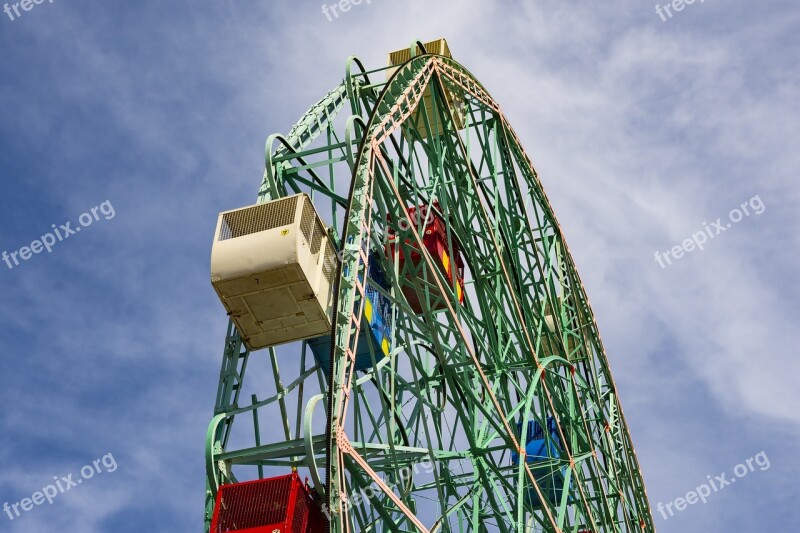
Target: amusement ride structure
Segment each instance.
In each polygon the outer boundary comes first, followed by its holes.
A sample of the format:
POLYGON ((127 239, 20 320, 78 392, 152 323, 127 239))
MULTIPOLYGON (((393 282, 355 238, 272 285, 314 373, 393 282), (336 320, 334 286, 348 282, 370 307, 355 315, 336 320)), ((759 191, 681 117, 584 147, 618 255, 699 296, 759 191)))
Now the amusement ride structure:
POLYGON ((288 533, 323 532, 614 532, 655 531, 642 477, 590 304, 543 186, 511 125, 481 83, 451 56, 447 42, 442 39, 390 53, 387 67, 367 71, 357 58, 348 59, 345 80, 314 105, 286 135, 272 135, 267 141, 265 171, 256 204, 220 214, 212 248, 212 283, 229 316, 216 403, 206 442, 206 532, 288 533))

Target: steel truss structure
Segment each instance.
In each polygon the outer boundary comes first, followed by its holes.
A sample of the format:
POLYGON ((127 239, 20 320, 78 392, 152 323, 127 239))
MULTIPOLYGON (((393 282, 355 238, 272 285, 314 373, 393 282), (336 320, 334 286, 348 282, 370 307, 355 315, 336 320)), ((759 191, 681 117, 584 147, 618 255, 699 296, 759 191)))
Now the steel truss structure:
POLYGON ((643 481, 592 310, 544 188, 512 127, 486 89, 461 64, 445 56, 427 53, 421 43, 413 44, 410 59, 395 70, 366 70, 357 58, 348 60, 345 80, 310 109, 287 136, 273 135, 267 140, 265 173, 258 195, 259 203, 301 192, 309 193, 339 246, 330 369, 315 361, 305 341, 249 353, 232 322, 228 327, 214 414, 206 439, 207 490, 206 532, 219 486, 247 478, 260 478, 294 468, 309 476, 334 532, 614 532, 655 531, 643 481), (392 302, 391 349, 387 357, 375 346, 369 369, 355 370, 355 351, 361 335, 368 285, 392 302), (418 207, 446 222, 448 250, 457 250, 464 263, 464 301, 460 304, 457 285, 423 246, 426 220, 418 207), (530 428, 550 428, 541 437, 559 453, 531 462, 526 449, 530 428), (388 279, 388 288, 376 285, 366 275, 371 261, 377 261, 388 279), (419 294, 421 312, 414 312, 404 294, 419 294), (420 262, 399 260, 421 250, 420 262), (245 385, 262 394, 245 395, 245 385), (399 252, 388 244, 393 235, 399 252))

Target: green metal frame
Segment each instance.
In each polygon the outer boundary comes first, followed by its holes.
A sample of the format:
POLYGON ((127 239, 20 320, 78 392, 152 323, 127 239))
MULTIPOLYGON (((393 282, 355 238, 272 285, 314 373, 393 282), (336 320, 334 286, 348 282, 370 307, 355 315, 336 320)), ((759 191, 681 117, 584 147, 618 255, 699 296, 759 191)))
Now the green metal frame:
POLYGON ((215 411, 206 442, 207 472, 206 531, 219 484, 237 481, 232 469, 250 467, 249 477, 264 477, 289 467, 307 471, 331 522, 331 532, 402 531, 570 531, 655 531, 643 481, 592 311, 560 229, 540 181, 510 124, 483 86, 459 62, 426 52, 415 42, 410 59, 387 80, 373 82, 369 75, 385 77, 384 70, 366 71, 356 58, 349 59, 345 81, 312 107, 287 137, 273 136, 267 141, 265 173, 258 202, 302 191, 309 192, 341 248, 330 369, 319 368, 304 341, 253 355, 273 377, 266 400, 252 394, 249 406, 239 406, 249 355, 233 325, 229 325, 215 411), (366 286, 361 282, 370 260, 380 261, 391 288, 373 287, 393 302, 392 351, 388 358, 372 346, 374 367, 361 373, 354 370, 354 352, 360 336, 366 286), (389 231, 395 231, 404 257, 422 247, 423 222, 409 215, 408 208, 425 205, 447 222, 448 249, 458 246, 466 266, 466 298, 459 305, 454 286, 427 252, 419 263, 401 262, 386 249, 389 231), (511 452, 525 453, 524 431, 530 419, 545 427, 549 417, 556 420, 562 456, 533 466, 523 459, 513 465, 511 452), (565 488, 557 501, 550 501, 541 489, 543 468, 549 477, 563 473, 565 488), (422 297, 422 314, 413 313, 402 292, 411 288, 422 297), (467 125, 459 129, 453 115, 454 95, 466 117, 467 125), (237 414, 254 417, 239 433, 231 431, 237 414), (527 491, 533 491, 544 505, 532 506, 527 491), (268 426, 258 422, 270 410, 268 426))

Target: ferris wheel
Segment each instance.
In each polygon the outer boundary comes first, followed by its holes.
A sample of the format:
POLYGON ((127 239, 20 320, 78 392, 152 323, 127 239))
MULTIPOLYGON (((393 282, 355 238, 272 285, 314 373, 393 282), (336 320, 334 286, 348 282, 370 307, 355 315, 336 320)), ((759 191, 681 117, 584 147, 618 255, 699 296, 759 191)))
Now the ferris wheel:
POLYGON ((542 184, 511 125, 481 83, 451 56, 447 43, 442 39, 390 53, 387 67, 367 71, 356 57, 348 60, 344 81, 316 103, 286 135, 273 135, 267 140, 265 172, 256 204, 220 214, 212 252, 212 283, 230 317, 213 417, 206 438, 206 531, 298 532, 614 532, 655 531, 642 478, 590 304, 542 184))

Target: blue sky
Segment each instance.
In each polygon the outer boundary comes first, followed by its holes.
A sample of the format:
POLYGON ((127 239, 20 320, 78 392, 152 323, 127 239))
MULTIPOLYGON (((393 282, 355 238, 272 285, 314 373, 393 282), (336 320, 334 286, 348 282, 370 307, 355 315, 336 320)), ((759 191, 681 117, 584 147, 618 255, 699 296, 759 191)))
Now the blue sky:
POLYGON ((372 0, 328 21, 318 2, 259 2, 248 0, 102 2, 53 0, 12 18, 0 12, 0 251, 15 252, 47 232, 107 201, 115 211, 11 269, 0 262, 0 431, 0 501, 13 503, 110 452, 118 465, 12 521, 0 512, 0 531, 47 532, 201 531, 204 487, 203 442, 213 405, 226 319, 208 280, 211 239, 218 212, 254 202, 262 171, 264 139, 273 132, 286 132, 307 108, 342 79, 346 57, 355 53, 368 65, 383 66, 386 53, 416 39, 447 38, 455 56, 486 85, 514 125, 540 173, 593 303, 653 505, 669 502, 763 451, 770 463, 665 521, 654 509, 657 529, 664 532, 789 531, 800 529, 798 497, 800 415, 798 340, 798 169, 800 165, 800 8, 792 1, 699 0, 663 22, 650 2, 629 0, 504 2, 372 0), (757 195, 764 207, 662 270, 655 258, 757 195))

